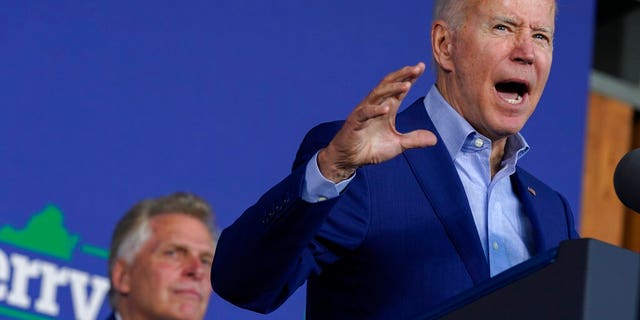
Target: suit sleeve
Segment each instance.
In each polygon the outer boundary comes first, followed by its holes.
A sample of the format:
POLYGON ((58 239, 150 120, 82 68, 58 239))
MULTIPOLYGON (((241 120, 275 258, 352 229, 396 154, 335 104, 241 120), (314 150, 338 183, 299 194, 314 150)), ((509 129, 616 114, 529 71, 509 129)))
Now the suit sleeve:
POLYGON ((301 193, 306 163, 319 149, 325 146, 340 126, 338 122, 313 128, 303 141, 299 149, 290 174, 264 194, 254 205, 250 207, 230 226, 221 233, 217 246, 211 273, 211 279, 214 291, 225 299, 240 307, 263 313, 271 312, 283 303, 311 274, 318 273, 320 267, 314 256, 313 238, 340 197, 316 203, 308 203, 301 198, 301 193))

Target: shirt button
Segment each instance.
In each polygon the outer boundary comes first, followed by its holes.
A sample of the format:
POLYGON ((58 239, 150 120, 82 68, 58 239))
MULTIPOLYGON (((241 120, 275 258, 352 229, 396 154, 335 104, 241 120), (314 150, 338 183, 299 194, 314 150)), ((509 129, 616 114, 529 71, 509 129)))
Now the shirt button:
POLYGON ((478 138, 476 138, 474 142, 474 144, 477 148, 481 148, 484 144, 484 141, 482 139, 478 138))
POLYGON ((499 248, 499 246, 497 242, 493 242, 493 248, 494 250, 498 250, 499 248))

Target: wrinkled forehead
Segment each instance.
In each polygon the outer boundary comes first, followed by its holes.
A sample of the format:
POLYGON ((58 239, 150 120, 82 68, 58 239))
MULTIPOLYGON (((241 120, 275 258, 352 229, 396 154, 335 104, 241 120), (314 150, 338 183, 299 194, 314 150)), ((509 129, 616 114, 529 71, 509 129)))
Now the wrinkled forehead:
POLYGON ((168 243, 177 245, 190 247, 201 252, 213 252, 215 245, 215 241, 208 227, 201 221, 189 215, 179 214, 168 214, 155 216, 149 220, 152 234, 150 238, 159 243, 166 244, 168 243))
POLYGON ((535 27, 543 27, 553 30, 555 26, 556 11, 556 0, 470 0, 466 6, 466 18, 471 19, 474 17, 482 16, 490 18, 502 18, 528 25, 535 27))
POLYGON ((468 13, 473 14, 476 10, 486 8, 507 8, 525 14, 529 13, 533 10, 540 9, 545 11, 550 14, 555 15, 557 7, 555 0, 449 0, 452 1, 463 1, 465 7, 468 11, 468 13))

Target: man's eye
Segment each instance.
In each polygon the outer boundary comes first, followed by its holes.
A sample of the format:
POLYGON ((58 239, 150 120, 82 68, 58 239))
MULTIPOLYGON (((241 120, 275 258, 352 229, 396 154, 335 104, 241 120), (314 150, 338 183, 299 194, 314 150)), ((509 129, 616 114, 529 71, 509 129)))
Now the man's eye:
POLYGON ((537 34, 533 36, 535 37, 534 38, 538 39, 539 40, 547 41, 548 43, 549 39, 546 35, 542 34, 537 34))
POLYGON ((504 25, 497 25, 493 28, 500 31, 507 31, 507 27, 504 25))

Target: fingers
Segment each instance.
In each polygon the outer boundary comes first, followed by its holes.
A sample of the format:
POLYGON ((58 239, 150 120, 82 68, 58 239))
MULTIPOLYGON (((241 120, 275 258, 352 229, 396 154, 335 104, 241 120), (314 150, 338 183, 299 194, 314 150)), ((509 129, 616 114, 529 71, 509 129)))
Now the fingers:
POLYGON ((372 90, 372 91, 367 97, 366 101, 369 103, 378 105, 383 103, 386 100, 392 97, 397 97, 401 95, 406 94, 410 89, 412 84, 406 80, 401 82, 382 83, 372 90))
POLYGON ((400 106, 400 104, 411 88, 413 84, 423 73, 425 69, 425 64, 421 62, 412 66, 406 66, 385 76, 381 82, 377 85, 361 103, 359 107, 355 110, 355 119, 359 122, 363 122, 387 114, 394 114, 400 106))
POLYGON ((401 145, 404 150, 408 149, 426 147, 436 145, 437 141, 435 134, 430 131, 426 130, 416 130, 401 135, 400 140, 401 145))
POLYGON ((366 122, 367 120, 375 118, 389 113, 390 109, 389 105, 366 105, 355 110, 355 119, 359 122, 366 122))
POLYGON ((407 66, 400 69, 385 76, 382 81, 378 84, 366 98, 366 102, 374 104, 382 104, 387 99, 393 97, 402 100, 408 92, 413 84, 423 73, 425 69, 424 63, 420 62, 418 64, 411 66, 407 66))
POLYGON ((406 66, 396 71, 389 74, 384 78, 382 82, 393 82, 408 81, 412 83, 421 76, 425 69, 425 64, 422 62, 420 62, 415 65, 411 66, 406 66))

